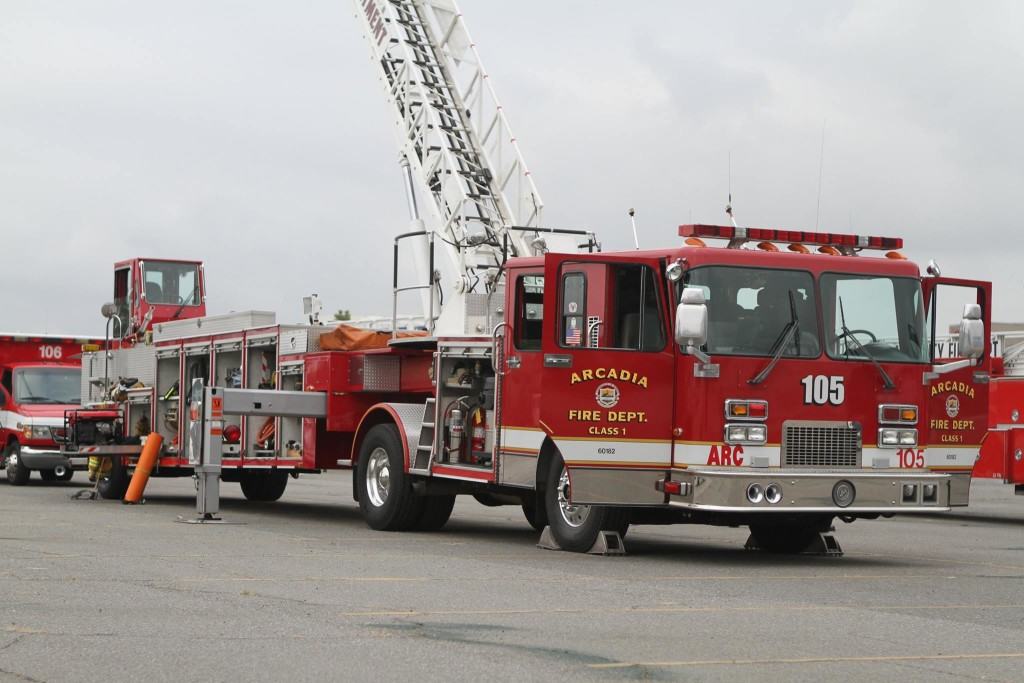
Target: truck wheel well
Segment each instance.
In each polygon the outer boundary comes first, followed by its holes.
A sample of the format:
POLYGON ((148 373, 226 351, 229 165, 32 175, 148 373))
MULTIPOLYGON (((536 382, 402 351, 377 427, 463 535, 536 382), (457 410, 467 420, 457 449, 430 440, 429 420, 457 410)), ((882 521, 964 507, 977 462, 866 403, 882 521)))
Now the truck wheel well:
POLYGON ((537 503, 543 505, 543 493, 548 483, 547 480, 551 460, 559 454, 558 448, 550 438, 546 437, 539 452, 536 475, 535 474, 537 503))
POLYGON ((368 432, 377 425, 391 423, 397 426, 394 416, 387 410, 382 407, 375 407, 365 414, 358 426, 352 442, 351 458, 352 466, 352 490, 353 500, 359 503, 359 497, 356 472, 358 468, 358 458, 362 442, 368 432))

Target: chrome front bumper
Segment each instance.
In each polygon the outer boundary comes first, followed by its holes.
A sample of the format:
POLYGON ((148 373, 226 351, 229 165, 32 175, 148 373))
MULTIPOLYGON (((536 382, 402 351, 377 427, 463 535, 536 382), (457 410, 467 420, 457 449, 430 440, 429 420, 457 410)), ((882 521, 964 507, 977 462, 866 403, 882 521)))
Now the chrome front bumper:
MULTIPOLYGON (((668 486, 667 502, 669 506, 713 512, 772 513, 830 513, 835 515, 869 513, 885 514, 945 511, 950 510, 951 475, 924 471, 895 471, 831 470, 813 471, 746 468, 739 471, 698 468, 673 471, 668 486), (755 483, 763 489, 772 483, 782 488, 782 499, 773 504, 763 499, 755 503, 748 499, 747 491, 755 483), (838 487, 853 486, 854 496, 848 504, 839 505, 834 497, 838 487), (926 498, 926 485, 934 495, 926 498), (905 484, 913 487, 912 494, 905 490, 905 484), (678 482, 679 493, 670 492, 677 487, 678 482)), ((660 491, 666 491, 666 480, 660 480, 655 487, 660 491)))

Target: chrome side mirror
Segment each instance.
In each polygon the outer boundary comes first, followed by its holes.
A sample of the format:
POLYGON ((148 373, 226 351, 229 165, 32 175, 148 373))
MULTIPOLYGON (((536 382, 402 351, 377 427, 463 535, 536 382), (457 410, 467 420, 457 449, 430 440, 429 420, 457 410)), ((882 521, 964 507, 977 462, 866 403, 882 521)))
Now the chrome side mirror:
POLYGON ((685 287, 682 293, 681 299, 676 311, 675 330, 675 341, 686 350, 689 354, 697 356, 702 362, 708 362, 708 356, 700 351, 700 346, 707 342, 708 322, 708 313, 703 291, 696 287, 685 287))

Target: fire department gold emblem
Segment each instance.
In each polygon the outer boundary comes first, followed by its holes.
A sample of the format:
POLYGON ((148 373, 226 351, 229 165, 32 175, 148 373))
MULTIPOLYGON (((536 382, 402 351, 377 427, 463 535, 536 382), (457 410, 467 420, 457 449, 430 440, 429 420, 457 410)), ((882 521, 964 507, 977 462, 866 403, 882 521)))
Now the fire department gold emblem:
POLYGON ((945 403, 945 407, 947 414, 950 418, 956 418, 960 411, 960 402, 958 397, 954 394, 950 394, 947 398, 945 403))
POLYGON ((596 388, 595 395, 596 402, 600 407, 607 408, 611 408, 618 404, 620 397, 620 390, 614 383, 602 383, 596 388))

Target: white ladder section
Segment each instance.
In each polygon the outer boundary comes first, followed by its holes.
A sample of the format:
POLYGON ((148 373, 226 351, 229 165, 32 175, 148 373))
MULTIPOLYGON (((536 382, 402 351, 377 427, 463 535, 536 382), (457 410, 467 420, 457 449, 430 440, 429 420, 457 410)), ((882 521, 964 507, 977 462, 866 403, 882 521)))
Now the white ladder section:
MULTIPOLYGON (((511 255, 534 255, 542 251, 534 242, 540 232, 508 229, 512 227, 539 228, 543 203, 454 0, 355 0, 357 13, 395 118, 401 155, 409 162, 417 193, 424 205, 423 224, 441 238, 435 243, 445 251, 458 281, 445 284, 444 307, 464 308, 463 295, 491 291, 506 242, 511 255)), ((421 255, 419 266, 424 283, 433 275, 425 272, 421 255)))

